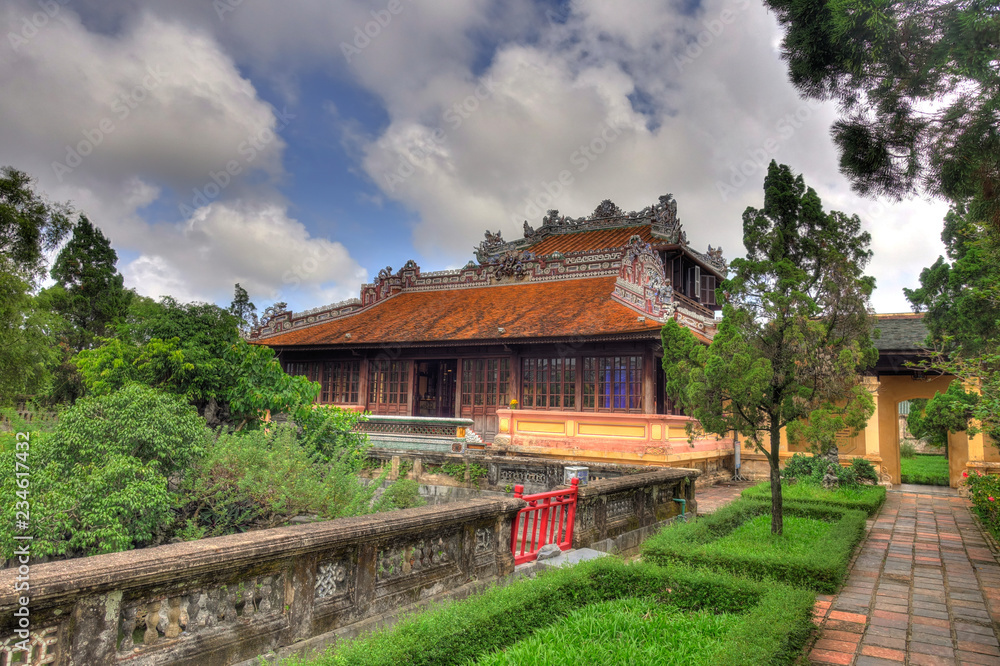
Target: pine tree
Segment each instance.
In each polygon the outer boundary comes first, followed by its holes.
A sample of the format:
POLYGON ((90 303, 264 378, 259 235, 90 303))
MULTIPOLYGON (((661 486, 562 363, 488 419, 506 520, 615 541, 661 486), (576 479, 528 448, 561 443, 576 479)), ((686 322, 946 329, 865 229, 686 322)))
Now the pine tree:
POLYGON ((793 84, 809 97, 837 100, 843 113, 831 131, 841 153, 841 169, 860 193, 898 197, 922 190, 968 207, 973 218, 988 223, 994 235, 1000 236, 1000 67, 996 64, 1000 47, 1000 6, 993 0, 764 0, 787 31, 782 46, 793 84))
POLYGON ((688 330, 669 320, 662 332, 666 392, 707 430, 724 436, 735 431, 769 460, 772 495, 772 533, 781 534, 783 527, 779 448, 782 429, 808 423, 815 433, 829 431, 831 422, 861 427, 875 410, 872 396, 859 381, 858 371, 873 364, 878 355, 871 341, 872 320, 868 300, 875 282, 862 273, 871 256, 869 233, 861 231, 860 218, 835 211, 824 213, 819 196, 786 166, 771 162, 765 182, 764 208, 747 208, 742 217, 747 258, 732 261, 730 277, 718 288, 725 305, 717 333, 708 348, 700 344, 688 330))
POLYGON ((91 347, 95 338, 109 335, 109 327, 125 318, 133 293, 125 289, 123 277, 116 269, 117 254, 104 234, 84 215, 80 215, 70 240, 58 255, 50 274, 57 286, 47 289, 53 308, 71 324, 67 334, 69 345, 75 352, 91 347))

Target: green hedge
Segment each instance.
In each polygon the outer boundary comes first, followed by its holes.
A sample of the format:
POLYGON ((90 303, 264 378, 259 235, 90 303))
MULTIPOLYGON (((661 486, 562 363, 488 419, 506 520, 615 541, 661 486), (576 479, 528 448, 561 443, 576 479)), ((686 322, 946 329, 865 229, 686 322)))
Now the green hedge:
MULTIPOLYGON (((870 516, 875 514, 885 501, 886 489, 882 486, 853 486, 839 489, 835 491, 827 490, 814 483, 799 482, 792 484, 782 483, 782 495, 784 504, 790 503, 816 505, 828 505, 848 509, 864 511, 870 516)), ((770 502, 771 494, 769 481, 743 490, 741 496, 748 499, 770 502)))
POLYGON ((647 563, 627 564, 609 557, 571 567, 543 572, 536 579, 519 581, 504 587, 495 587, 467 600, 436 606, 405 618, 391 628, 338 644, 333 650, 309 663, 316 666, 435 665, 471 663, 492 653, 507 648, 588 605, 618 599, 653 597, 662 603, 688 610, 705 609, 720 613, 741 613, 741 632, 726 639, 714 663, 760 665, 789 663, 799 654, 812 629, 811 616, 813 593, 780 585, 766 585, 721 574, 678 567, 662 567, 647 563))
POLYGON ((787 503, 783 515, 814 519, 832 523, 833 528, 807 553, 799 553, 740 550, 719 541, 756 516, 770 515, 770 503, 749 499, 741 499, 695 522, 669 526, 642 545, 642 559, 662 564, 674 562, 702 565, 719 570, 727 570, 754 578, 778 580, 827 593, 835 593, 844 577, 854 548, 864 536, 866 517, 863 512, 821 504, 787 503))

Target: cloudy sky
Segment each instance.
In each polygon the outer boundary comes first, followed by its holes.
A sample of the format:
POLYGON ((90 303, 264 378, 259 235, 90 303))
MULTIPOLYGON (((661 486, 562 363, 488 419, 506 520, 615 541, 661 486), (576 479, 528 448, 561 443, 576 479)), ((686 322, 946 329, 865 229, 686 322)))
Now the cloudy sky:
POLYGON ((568 2, 517 0, 300 0, 284 3, 255 0, 5 0, 0 7, 0 162, 31 173, 49 199, 71 202, 110 236, 128 285, 147 295, 229 303, 235 281, 243 284, 259 307, 284 299, 296 311, 351 297, 382 268, 414 259, 426 271, 462 266, 487 228, 518 238, 523 219, 536 226, 548 207, 573 216, 587 215, 606 197, 627 210, 639 210, 667 192, 674 194, 689 239, 697 249, 722 244, 727 259, 741 254, 741 211, 762 204, 762 180, 771 157, 792 166, 819 192, 827 208, 858 214, 873 235, 874 306, 882 313, 908 310, 901 292, 942 252, 939 235, 946 206, 919 198, 895 204, 858 198, 839 173, 829 130, 836 108, 800 100, 779 57, 780 31, 758 0, 575 0, 568 2))

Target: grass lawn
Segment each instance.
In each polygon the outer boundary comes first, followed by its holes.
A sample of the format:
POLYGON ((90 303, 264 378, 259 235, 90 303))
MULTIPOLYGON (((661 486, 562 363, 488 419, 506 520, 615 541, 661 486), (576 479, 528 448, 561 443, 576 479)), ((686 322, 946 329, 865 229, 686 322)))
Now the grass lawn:
POLYGON ((783 535, 771 535, 771 514, 761 514, 744 523, 716 542, 716 547, 721 551, 727 551, 734 554, 750 554, 774 557, 807 557, 817 549, 829 536, 834 527, 832 523, 821 520, 796 516, 783 516, 783 535))
POLYGON ((844 577, 853 549, 863 536, 866 519, 864 512, 819 503, 787 502, 783 510, 784 534, 778 538, 770 534, 770 502, 743 498, 695 522, 669 526, 646 541, 642 547, 643 560, 659 563, 683 563, 695 566, 705 566, 759 579, 778 580, 827 593, 835 593, 844 577))
MULTIPOLYGON (((801 481, 793 484, 782 483, 782 496, 784 502, 790 502, 814 504, 822 504, 864 511, 869 515, 873 515, 885 501, 886 489, 881 486, 863 486, 843 487, 834 491, 826 490, 816 483, 801 481)), ((766 482, 745 490, 741 493, 741 497, 769 502, 771 497, 770 484, 766 482)))
POLYGON ((948 460, 946 456, 940 455, 933 455, 918 454, 912 459, 901 458, 901 479, 902 483, 946 486, 950 485, 948 460))
POLYGON ((743 664, 747 666, 767 666, 794 663, 813 629, 811 616, 815 593, 772 582, 763 583, 709 571, 671 565, 660 566, 646 562, 627 564, 612 556, 562 569, 543 571, 537 578, 520 580, 459 601, 441 604, 411 614, 392 627, 338 643, 321 656, 305 660, 295 658, 281 661, 282 666, 369 666, 507 664, 617 664, 633 666, 648 664, 743 664))
POLYGON ((475 662, 479 666, 519 666, 527 663, 536 666, 563 666, 574 663, 608 666, 714 666, 728 634, 745 629, 745 616, 727 613, 717 614, 707 611, 689 611, 661 603, 654 598, 632 598, 594 604, 574 612, 564 619, 537 632, 530 638, 519 642, 505 651, 493 653, 475 662))

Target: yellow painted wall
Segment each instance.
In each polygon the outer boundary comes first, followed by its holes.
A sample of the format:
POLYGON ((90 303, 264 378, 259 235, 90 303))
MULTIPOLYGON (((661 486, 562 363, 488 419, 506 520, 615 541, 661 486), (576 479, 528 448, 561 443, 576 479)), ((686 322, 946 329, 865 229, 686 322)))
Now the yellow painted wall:
MULTIPOLYGON (((899 438, 898 403, 917 398, 932 398, 937 391, 943 393, 954 378, 950 376, 937 376, 924 379, 914 379, 909 376, 881 376, 878 388, 878 407, 877 411, 879 434, 879 455, 894 484, 900 484, 899 438)), ((967 459, 967 449, 962 449, 965 453, 960 463, 963 470, 967 459)), ((955 451, 951 457, 954 461, 959 451, 955 451)), ((956 477, 952 474, 953 486, 956 477)))

